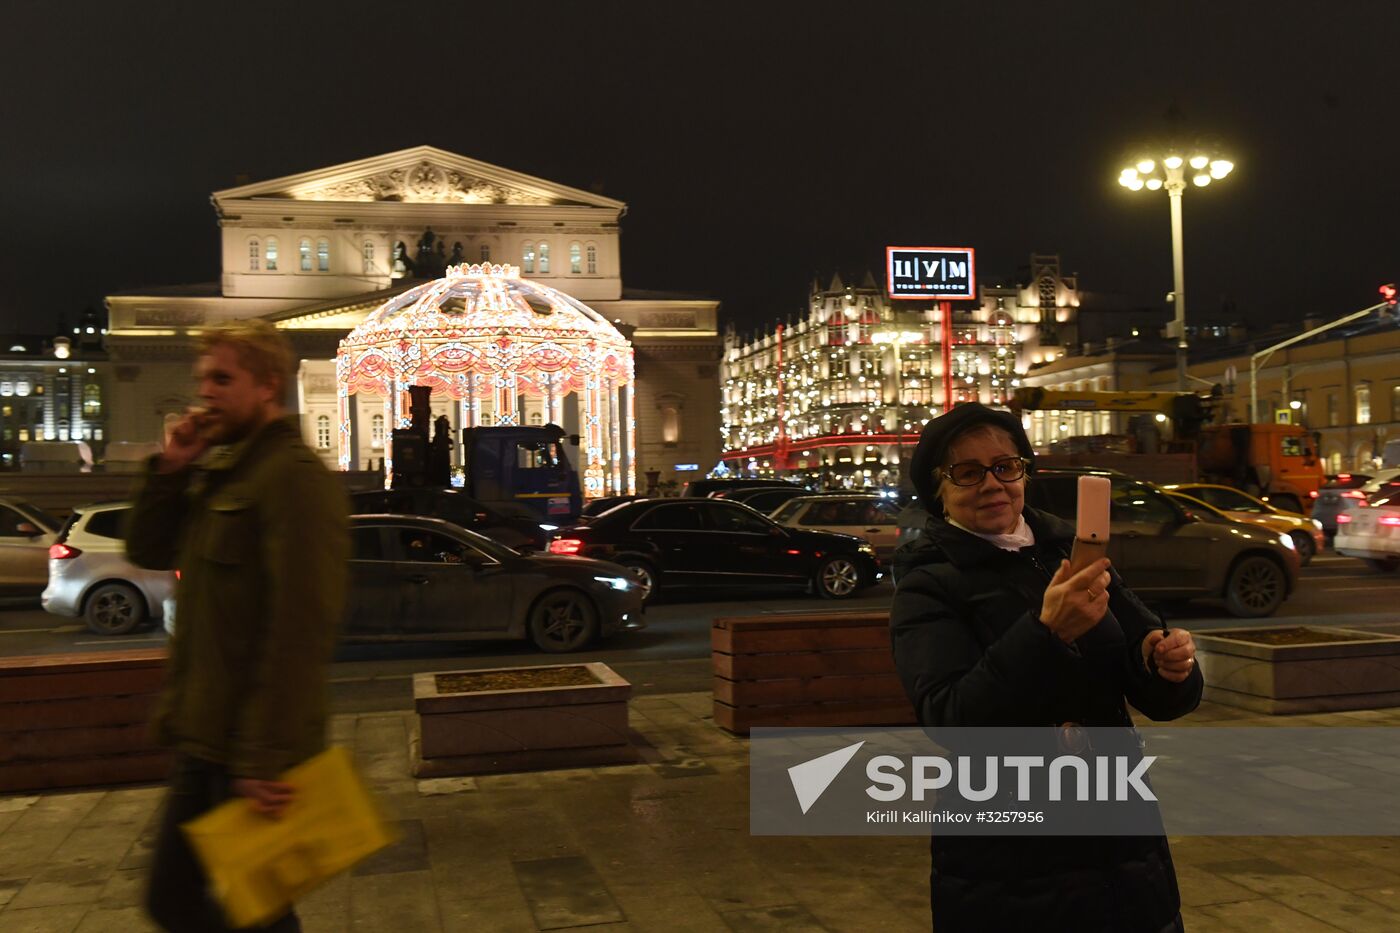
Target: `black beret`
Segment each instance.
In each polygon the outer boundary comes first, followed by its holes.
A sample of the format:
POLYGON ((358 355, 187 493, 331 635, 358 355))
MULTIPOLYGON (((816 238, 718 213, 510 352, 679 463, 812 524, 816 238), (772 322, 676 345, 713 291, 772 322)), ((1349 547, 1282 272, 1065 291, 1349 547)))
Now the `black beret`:
POLYGON ((1034 451, 1018 417, 1008 411, 993 409, 976 402, 960 403, 939 417, 930 420, 924 427, 910 465, 910 476, 923 508, 932 512, 930 505, 937 497, 937 483, 933 476, 934 470, 944 465, 949 446, 956 437, 977 424, 991 424, 1006 430, 1013 439, 1021 456, 1033 460, 1034 451))

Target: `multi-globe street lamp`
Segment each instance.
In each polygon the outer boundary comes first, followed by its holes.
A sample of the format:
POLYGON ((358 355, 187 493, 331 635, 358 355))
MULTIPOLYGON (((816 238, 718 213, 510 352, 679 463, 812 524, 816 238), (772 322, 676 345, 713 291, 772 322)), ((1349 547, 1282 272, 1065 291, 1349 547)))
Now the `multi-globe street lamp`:
POLYGON ((1235 165, 1223 157, 1207 155, 1197 151, 1188 157, 1170 149, 1165 156, 1158 158, 1145 156, 1121 171, 1118 181, 1120 185, 1133 191, 1145 189, 1155 191, 1165 189, 1170 199, 1173 252, 1175 319, 1168 333, 1177 339, 1178 390, 1187 391, 1187 341, 1185 325, 1185 298, 1181 199, 1188 182, 1202 188, 1229 175, 1235 165))

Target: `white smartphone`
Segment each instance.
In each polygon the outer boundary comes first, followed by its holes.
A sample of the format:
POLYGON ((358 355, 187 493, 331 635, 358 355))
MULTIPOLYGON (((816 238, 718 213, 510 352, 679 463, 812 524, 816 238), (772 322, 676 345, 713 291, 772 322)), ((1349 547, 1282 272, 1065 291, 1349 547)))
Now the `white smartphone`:
POLYGON ((1110 509, 1111 481, 1105 476, 1083 475, 1078 480, 1076 537, 1071 557, 1071 570, 1076 572, 1100 558, 1106 556, 1110 527, 1110 509))

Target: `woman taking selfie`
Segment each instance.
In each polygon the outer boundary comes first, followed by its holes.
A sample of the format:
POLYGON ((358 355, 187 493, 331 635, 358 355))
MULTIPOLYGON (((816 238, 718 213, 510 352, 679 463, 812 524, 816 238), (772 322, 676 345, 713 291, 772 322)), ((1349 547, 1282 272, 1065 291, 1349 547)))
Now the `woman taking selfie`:
MULTIPOLYGON (((922 726, 1131 726, 1127 703, 1155 721, 1173 720, 1198 705, 1203 686, 1190 633, 1165 629, 1102 558, 1073 574, 1068 561, 1075 531, 1066 521, 1024 505, 1032 449, 1018 417, 969 402, 927 423, 912 460, 911 476, 928 519, 919 537, 895 555, 896 592, 891 613, 893 651, 902 682, 922 726)), ((1176 875, 1165 837, 963 837, 942 835, 932 839, 931 904, 935 931, 1181 931, 1176 875)))

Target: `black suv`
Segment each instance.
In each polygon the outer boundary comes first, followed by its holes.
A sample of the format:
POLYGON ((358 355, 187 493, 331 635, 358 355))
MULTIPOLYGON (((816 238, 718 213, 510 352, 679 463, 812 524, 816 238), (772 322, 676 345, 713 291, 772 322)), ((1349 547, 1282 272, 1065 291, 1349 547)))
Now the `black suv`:
POLYGON ((1026 488, 1026 504, 1075 523, 1079 476, 1088 473, 1108 476, 1112 483, 1109 556, 1129 587, 1146 600, 1161 601, 1219 598, 1236 617, 1271 616, 1295 587, 1300 564, 1291 539, 1263 527, 1198 515, 1185 509, 1158 488, 1125 475, 1106 471, 1045 468, 1035 470, 1026 488))
POLYGON ((738 490, 773 488, 796 488, 805 491, 805 487, 787 480, 771 479, 733 478, 735 479, 701 479, 687 482, 683 488, 682 497, 708 497, 721 493, 731 493, 738 490))
POLYGON ((783 527, 747 506, 720 499, 674 498, 637 501, 606 512, 587 524, 561 529, 549 545, 550 553, 603 559, 628 568, 642 583, 649 602, 665 587, 764 585, 772 584, 807 587, 828 599, 848 599, 881 578, 873 548, 860 537, 783 527))
POLYGON ((504 545, 523 551, 543 551, 553 527, 547 529, 535 518, 505 514, 453 488, 411 488, 387 491, 374 490, 351 493, 353 511, 357 514, 380 514, 389 513, 439 518, 488 537, 504 545))

